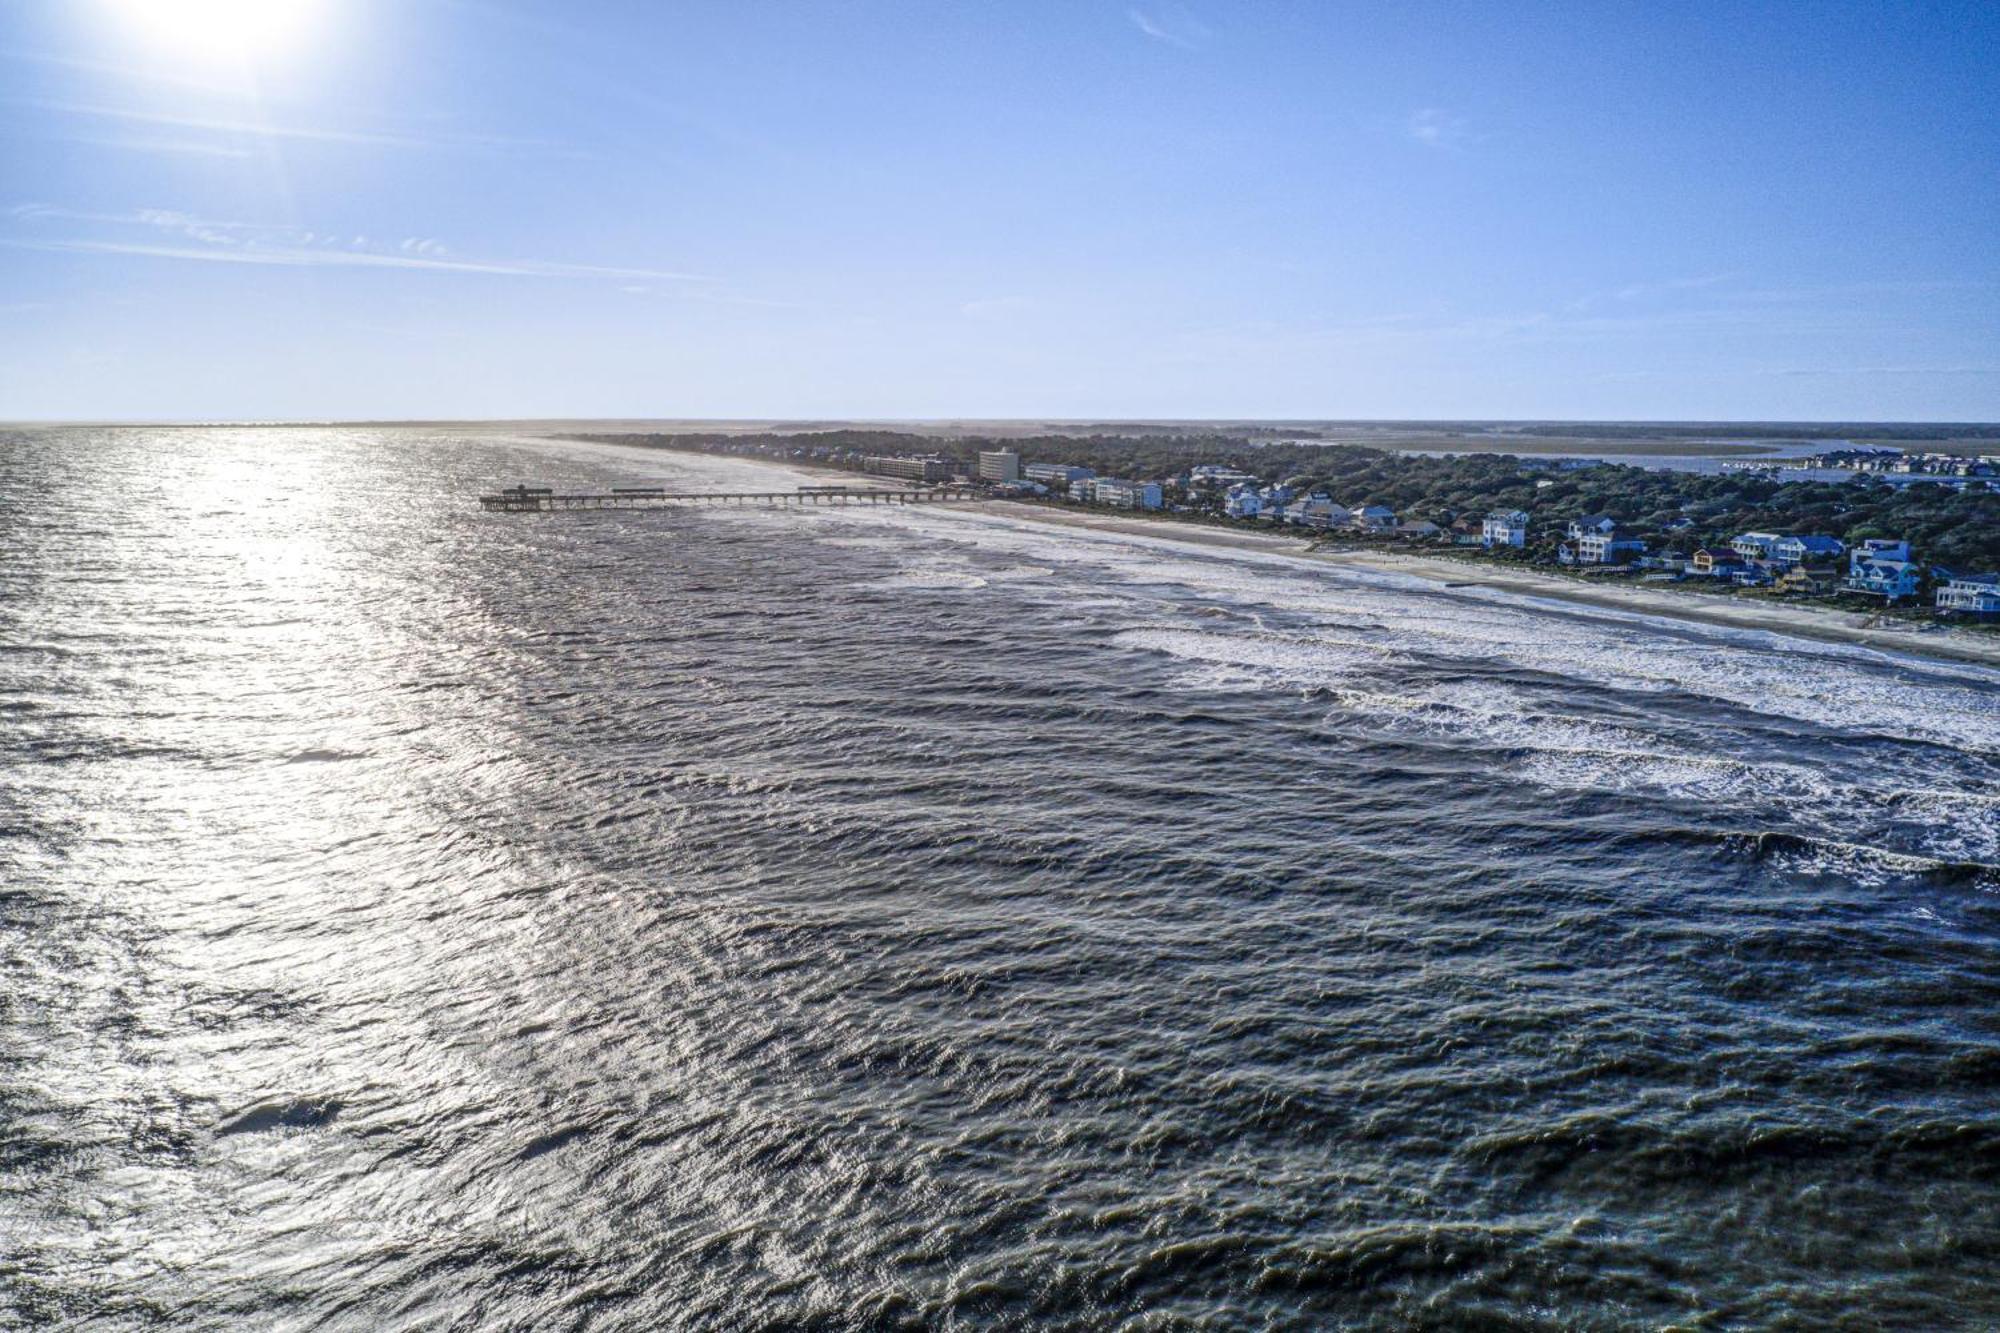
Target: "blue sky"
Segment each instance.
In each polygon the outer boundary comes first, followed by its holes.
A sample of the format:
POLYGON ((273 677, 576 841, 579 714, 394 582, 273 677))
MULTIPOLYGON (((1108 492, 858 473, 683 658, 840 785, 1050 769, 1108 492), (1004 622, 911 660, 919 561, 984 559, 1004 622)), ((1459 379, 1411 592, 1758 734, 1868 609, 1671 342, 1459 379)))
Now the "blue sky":
POLYGON ((240 42, 211 29, 245 0, 0 0, 0 418, 763 417, 1541 417, 1643 419, 2000 419, 2000 5, 1956 4, 911 3, 265 0, 298 9, 296 29, 240 42))

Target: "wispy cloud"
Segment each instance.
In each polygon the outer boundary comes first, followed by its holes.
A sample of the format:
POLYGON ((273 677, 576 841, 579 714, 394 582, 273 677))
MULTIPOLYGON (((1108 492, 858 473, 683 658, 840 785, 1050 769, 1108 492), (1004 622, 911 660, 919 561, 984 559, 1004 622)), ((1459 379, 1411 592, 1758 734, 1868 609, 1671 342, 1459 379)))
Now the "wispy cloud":
POLYGON ((1137 29, 1149 38, 1187 50, 1197 49, 1213 35, 1213 30, 1182 6, 1170 5, 1144 9, 1135 7, 1127 10, 1129 19, 1137 29))
POLYGON ((108 105, 48 99, 7 99, 5 105, 70 116, 214 134, 231 138, 303 141, 337 145, 423 150, 532 151, 567 154, 575 151, 547 141, 487 135, 415 133, 279 123, 275 121, 170 113, 108 105))
POLYGON ((1716 273, 1696 276, 1630 283, 1622 287, 1589 293, 1568 303, 1566 309, 1572 312, 1582 312, 1613 302, 1636 302, 1686 292, 1710 289, 1737 280, 1739 275, 1728 273, 1716 273))
POLYGON ((352 267, 539 278, 708 283, 716 280, 703 275, 645 267, 592 265, 533 259, 483 259, 458 257, 434 237, 407 237, 394 251, 370 247, 365 236, 311 230, 288 225, 206 219, 174 210, 142 209, 130 214, 96 213, 22 204, 6 211, 9 218, 28 223, 64 221, 98 232, 124 230, 128 235, 17 236, 0 238, 0 247, 41 252, 136 257, 196 262, 293 267, 352 267), (172 240, 130 239, 134 229, 169 234, 172 240))
POLYGON ((1421 108, 1412 114, 1407 126, 1408 137, 1429 148, 1441 150, 1460 148, 1472 139, 1468 123, 1464 118, 1440 108, 1421 108))
POLYGON ((241 160, 258 156, 258 151, 238 143, 162 138, 147 136, 86 135, 56 135, 58 142, 116 149, 145 154, 163 154, 241 160))
POLYGON ((2000 376, 2000 365, 1903 366, 1868 366, 1833 368, 1787 368, 1765 371, 1760 373, 1782 377, 1842 378, 1847 377, 1943 377, 2000 376))

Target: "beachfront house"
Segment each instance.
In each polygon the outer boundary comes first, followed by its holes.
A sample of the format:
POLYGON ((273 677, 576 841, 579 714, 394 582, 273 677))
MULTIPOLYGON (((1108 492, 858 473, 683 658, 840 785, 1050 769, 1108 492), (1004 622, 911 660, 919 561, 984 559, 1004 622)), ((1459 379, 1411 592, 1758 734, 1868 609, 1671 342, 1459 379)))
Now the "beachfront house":
POLYGON ((1225 496, 1224 507, 1225 513, 1234 518, 1256 518, 1263 510, 1263 498, 1255 486, 1240 484, 1231 488, 1225 496))
POLYGON ((1092 500, 1098 504, 1131 509, 1159 510, 1162 506, 1162 490, 1157 482, 1140 482, 1114 478, 1097 478, 1090 485, 1092 500))
POLYGON ((1701 547, 1694 552, 1690 564, 1692 571, 1697 574, 1710 577, 1728 577, 1745 566, 1745 562, 1733 547, 1701 547))
POLYGON ((1265 521, 1276 521, 1282 517, 1282 512, 1294 496, 1293 488, 1280 484, 1262 488, 1258 493, 1260 505, 1258 517, 1265 521))
POLYGON ((1090 468, 1057 463, 1027 463, 1021 470, 1027 479, 1047 484, 1057 483, 1070 484, 1095 477, 1094 471, 1090 468))
POLYGON ((1351 526, 1367 531, 1382 532, 1393 530, 1396 523, 1394 511, 1386 506, 1369 505, 1353 511, 1348 521, 1351 526))
POLYGON ((1398 523, 1395 530, 1399 536, 1416 540, 1432 540, 1440 538, 1444 535, 1444 529, 1434 522, 1423 520, 1412 520, 1398 523))
POLYGON ((1841 573, 1837 565, 1815 566, 1794 563, 1776 578, 1775 587, 1780 592, 1798 595, 1825 596, 1837 591, 1842 581, 1841 573))
POLYGON ((1817 565, 1836 561, 1846 550, 1844 542, 1830 536, 1813 535, 1785 536, 1775 546, 1772 557, 1773 563, 1788 568, 1804 565, 1817 565))
POLYGON ((1525 512, 1516 510, 1491 512, 1484 518, 1481 529, 1481 545, 1489 549, 1498 546, 1518 548, 1524 547, 1528 516, 1525 512))
POLYGON ((1590 526, 1573 540, 1563 543, 1559 550, 1559 557, 1566 563, 1596 566, 1625 564, 1645 553, 1646 547, 1643 541, 1618 537, 1615 528, 1606 532, 1590 526))
POLYGON ((1941 581, 1936 594, 1937 610, 1953 615, 1987 619, 2000 618, 2000 573, 1966 574, 1952 574, 1947 571, 1938 571, 1941 581))
POLYGON ((1778 547, 1785 539, 1777 533, 1747 532, 1738 535, 1729 542, 1731 548, 1747 563, 1765 563, 1774 559, 1778 547))
POLYGON ((1284 521, 1297 525, 1318 528, 1331 528, 1348 524, 1352 518, 1352 512, 1334 501, 1323 491, 1315 491, 1285 506, 1284 521))
POLYGON ((1607 515, 1598 514, 1573 520, 1567 525, 1566 536, 1574 549, 1588 536, 1593 534, 1608 537, 1615 533, 1617 526, 1616 520, 1607 515))
POLYGON ((1849 574, 1841 590, 1847 593, 1881 597, 1890 603, 1916 596, 1922 573, 1912 560, 1908 542, 1870 539, 1850 554, 1849 574))

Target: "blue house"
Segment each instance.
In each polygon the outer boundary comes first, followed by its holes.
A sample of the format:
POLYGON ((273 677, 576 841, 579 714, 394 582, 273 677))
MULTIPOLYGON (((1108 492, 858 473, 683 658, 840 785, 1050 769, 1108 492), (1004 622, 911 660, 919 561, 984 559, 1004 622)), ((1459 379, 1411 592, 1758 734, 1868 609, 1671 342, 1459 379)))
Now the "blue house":
POLYGON ((1829 536, 1807 535, 1785 537, 1778 542, 1773 551, 1772 561, 1788 568, 1803 565, 1822 564, 1837 560, 1846 550, 1844 542, 1829 536))
POLYGON ((1916 596, 1922 572, 1911 559, 1908 542, 1870 539, 1850 553, 1850 571, 1841 591, 1879 597, 1890 603, 1916 596))

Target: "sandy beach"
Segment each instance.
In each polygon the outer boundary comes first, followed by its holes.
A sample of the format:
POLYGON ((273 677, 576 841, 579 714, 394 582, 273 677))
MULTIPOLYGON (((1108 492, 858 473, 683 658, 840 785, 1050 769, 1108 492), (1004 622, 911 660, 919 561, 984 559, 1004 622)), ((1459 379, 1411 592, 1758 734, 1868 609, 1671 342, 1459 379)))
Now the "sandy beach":
POLYGON ((977 508, 1011 518, 1079 529, 1181 542, 1213 549, 1284 555, 1404 574, 1455 587, 1489 588, 1579 606, 1781 634, 2000 668, 2000 636, 1933 625, 1871 624, 1871 611, 1784 604, 1671 588, 1620 583, 1586 584, 1574 578, 1433 555, 1393 550, 1312 551, 1310 539, 1281 532, 1247 531, 1175 520, 998 501, 977 508))
MULTIPOLYGON (((1410 550, 1375 549, 1313 550, 1311 539, 1285 530, 1250 530, 1186 521, 1169 515, 1061 507, 1056 505, 997 500, 968 505, 937 506, 937 512, 976 513, 1080 530, 1177 542, 1216 550, 1260 553, 1377 569, 1462 588, 1487 588, 1584 607, 1766 632, 2000 668, 2000 636, 1930 624, 1874 623, 1871 610, 1798 605, 1627 582, 1586 583, 1577 578, 1410 550)), ((811 464, 736 458, 803 477, 836 479, 851 486, 891 485, 883 480, 811 464)), ((593 439, 587 442, 610 448, 709 457, 685 451, 666 451, 593 439)), ((586 443, 570 437, 564 443, 586 443)))

